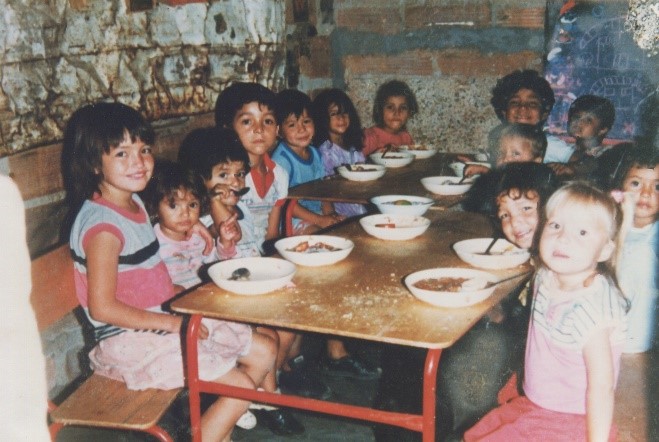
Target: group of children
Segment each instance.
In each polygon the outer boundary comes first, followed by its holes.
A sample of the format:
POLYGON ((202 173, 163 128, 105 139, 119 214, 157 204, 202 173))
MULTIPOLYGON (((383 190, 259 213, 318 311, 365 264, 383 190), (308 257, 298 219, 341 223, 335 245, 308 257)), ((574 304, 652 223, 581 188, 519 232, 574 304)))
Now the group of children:
MULTIPOLYGON (((236 83, 221 91, 215 106, 215 127, 194 130, 182 141, 177 162, 153 159, 154 130, 135 110, 114 102, 84 106, 72 115, 66 130, 62 163, 71 210, 70 243, 75 263, 76 291, 99 342, 89 354, 95 372, 124 381, 131 388, 175 388, 183 385, 183 367, 179 335, 182 319, 162 308, 176 293, 199 283, 204 266, 220 260, 265 254, 268 242, 280 236, 282 211, 289 187, 334 174, 337 166, 364 162, 367 155, 391 145, 414 144, 405 124, 419 111, 414 94, 404 82, 393 80, 379 87, 373 108, 374 127, 363 131, 355 106, 343 90, 327 89, 313 99, 294 89, 277 94, 256 83, 236 83)), ((591 96, 579 97, 570 110, 570 133, 577 139, 574 148, 541 131, 553 103, 553 92, 534 71, 519 71, 501 79, 493 91, 492 105, 503 124, 491 132, 490 147, 491 168, 465 167, 465 175, 481 174, 482 193, 474 207, 493 213, 504 236, 520 247, 537 249, 537 272, 530 290, 531 321, 525 355, 524 395, 491 412, 464 436, 468 440, 530 437, 528 431, 572 431, 571 435, 608 436, 620 351, 646 351, 651 345, 657 290, 657 215, 659 170, 655 153, 639 148, 611 148, 601 145, 615 114, 607 100, 591 96), (589 184, 569 184, 548 197, 557 186, 556 175, 591 178, 597 185, 619 188, 632 223, 617 253, 614 241, 621 221, 618 206, 608 194, 589 184), (624 341, 624 316, 635 318, 624 341), (617 273, 604 264, 615 258, 617 273), (533 418, 550 426, 528 424, 533 418), (641 267, 648 277, 635 277, 641 267), (548 411, 561 413, 559 422, 548 411)), ((200 334, 200 377, 205 380, 277 392, 279 385, 297 394, 324 399, 332 392, 309 372, 300 353, 301 336, 291 331, 204 319, 200 334)), ((204 440, 229 441, 234 425, 249 429, 257 423, 247 401, 222 397, 209 407, 201 420, 204 440)), ((311 234, 366 211, 362 205, 300 201, 293 209, 293 234, 311 234)), ((361 379, 377 379, 383 371, 353 357, 342 340, 328 339, 323 367, 329 373, 361 379)), ((305 428, 285 409, 257 405, 254 409, 277 434, 300 434, 305 428)))

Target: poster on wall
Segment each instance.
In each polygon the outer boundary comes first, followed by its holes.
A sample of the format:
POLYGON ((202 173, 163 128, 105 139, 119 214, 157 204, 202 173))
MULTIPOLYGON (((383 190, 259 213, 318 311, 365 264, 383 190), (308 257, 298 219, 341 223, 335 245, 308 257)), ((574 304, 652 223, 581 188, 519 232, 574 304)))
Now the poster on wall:
POLYGON ((646 135, 651 129, 651 121, 647 121, 655 98, 654 93, 657 71, 657 60, 648 56, 634 41, 630 32, 624 28, 627 11, 627 3, 581 3, 563 8, 548 45, 545 75, 556 95, 556 103, 548 119, 549 131, 558 135, 565 135, 567 131, 567 112, 571 103, 579 96, 589 94, 606 97, 614 103, 616 113, 615 124, 607 136, 612 139, 627 140, 646 135))

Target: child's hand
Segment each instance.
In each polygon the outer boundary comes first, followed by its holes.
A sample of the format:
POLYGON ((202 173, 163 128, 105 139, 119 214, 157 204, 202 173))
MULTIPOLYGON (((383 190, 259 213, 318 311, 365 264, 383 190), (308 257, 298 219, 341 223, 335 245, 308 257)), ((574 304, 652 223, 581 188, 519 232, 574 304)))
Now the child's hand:
POLYGON ((575 171, 573 167, 567 164, 563 163, 547 163, 547 167, 548 166, 553 170, 555 174, 559 176, 563 176, 574 175, 575 171))
POLYGON ((463 174, 465 177, 469 177, 487 173, 491 170, 487 167, 482 165, 474 164, 467 164, 463 170, 463 174))
POLYGON ((221 184, 216 184, 213 188, 209 190, 209 194, 211 198, 215 198, 224 199, 229 197, 232 191, 229 185, 221 184))
POLYGON ((469 162, 474 161, 474 160, 473 156, 469 155, 461 155, 461 154, 456 156, 457 161, 467 163, 465 162, 469 162))
POLYGON ((223 246, 223 247, 227 248, 239 242, 242 237, 242 232, 239 224, 237 220, 239 215, 235 213, 224 221, 219 223, 219 232, 220 240, 223 246))
POLYGON ((340 215, 335 213, 331 213, 331 214, 324 215, 320 217, 320 221, 317 225, 322 228, 328 227, 346 219, 345 215, 340 215))
POLYGON ((209 255, 213 249, 214 245, 214 240, 209 230, 200 222, 198 222, 187 232, 186 239, 190 239, 195 233, 202 237, 205 242, 205 247, 203 251, 203 255, 209 255))

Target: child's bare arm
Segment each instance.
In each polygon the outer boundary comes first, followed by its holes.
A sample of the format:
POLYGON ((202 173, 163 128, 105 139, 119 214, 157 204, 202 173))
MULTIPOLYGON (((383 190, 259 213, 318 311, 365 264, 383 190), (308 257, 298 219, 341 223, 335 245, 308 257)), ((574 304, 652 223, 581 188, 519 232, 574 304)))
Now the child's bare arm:
POLYGON ((297 218, 301 219, 322 228, 328 227, 336 223, 346 218, 341 215, 334 213, 323 215, 317 214, 305 208, 298 203, 293 209, 293 216, 297 218))
POLYGON ((328 215, 336 213, 335 210, 333 202, 323 201, 321 203, 321 210, 324 215, 328 215))
POLYGON ((464 169, 463 174, 464 176, 469 177, 482 174, 488 173, 491 169, 483 165, 473 164, 467 164, 464 169))
POLYGON ((242 232, 239 224, 237 220, 239 214, 235 213, 225 220, 219 223, 219 228, 218 226, 219 233, 220 243, 225 250, 234 247, 239 242, 242 237, 242 232))
POLYGON ((88 305, 91 317, 99 321, 122 327, 134 329, 155 329, 164 330, 174 333, 179 333, 182 321, 182 317, 161 313, 151 312, 130 306, 116 299, 116 295, 118 268, 118 260, 121 247, 120 240, 115 236, 107 232, 101 232, 92 237, 85 248, 87 257, 88 305))
POLYGON ((279 227, 280 219, 282 208, 279 206, 274 206, 270 212, 268 220, 268 226, 265 239, 268 240, 276 238, 279 236, 279 227))
POLYGON ((607 328, 597 331, 593 334, 584 348, 583 352, 587 373, 586 409, 587 429, 587 440, 591 442, 608 440, 612 423, 614 404, 614 374, 613 359, 610 341, 611 330, 607 328))

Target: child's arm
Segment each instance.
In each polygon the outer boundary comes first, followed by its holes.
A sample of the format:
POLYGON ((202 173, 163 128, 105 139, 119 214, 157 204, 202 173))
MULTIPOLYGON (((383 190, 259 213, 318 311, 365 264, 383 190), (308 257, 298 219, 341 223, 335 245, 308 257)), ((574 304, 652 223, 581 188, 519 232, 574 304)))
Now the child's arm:
POLYGON ((266 232, 265 240, 268 240, 276 238, 279 236, 279 227, 280 219, 282 208, 280 205, 274 205, 270 212, 268 219, 268 226, 266 232))
POLYGON ((300 204, 296 204, 293 209, 293 216, 297 218, 301 219, 322 228, 328 227, 346 218, 344 216, 333 213, 323 215, 317 214, 305 208, 300 204))
POLYGON ((334 214, 336 213, 333 202, 323 201, 321 203, 321 210, 324 215, 329 215, 334 214))
POLYGON ((599 441, 608 441, 612 421, 614 405, 614 374, 613 359, 610 341, 611 330, 607 328, 595 332, 591 337, 584 348, 583 352, 587 373, 586 408, 587 430, 587 438, 588 442, 599 441))
POLYGON ((98 321, 122 327, 134 329, 155 329, 178 333, 183 319, 180 316, 151 312, 130 306, 116 299, 116 293, 118 266, 118 260, 121 249, 120 239, 108 232, 100 232, 91 238, 85 248, 87 259, 88 301, 89 312, 92 318, 98 321))
POLYGON ((224 221, 220 222, 218 226, 219 234, 219 241, 217 249, 220 259, 228 259, 233 257, 237 254, 236 245, 242 237, 242 232, 239 224, 237 220, 239 215, 235 213, 224 221))

